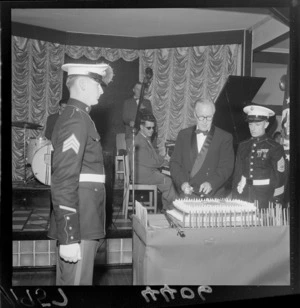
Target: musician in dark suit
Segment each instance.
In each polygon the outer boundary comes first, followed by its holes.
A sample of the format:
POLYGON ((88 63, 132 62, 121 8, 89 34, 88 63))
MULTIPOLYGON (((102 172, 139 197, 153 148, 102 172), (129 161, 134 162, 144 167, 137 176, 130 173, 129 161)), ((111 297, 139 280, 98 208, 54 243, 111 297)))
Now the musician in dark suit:
POLYGON ((135 182, 141 184, 156 184, 158 189, 162 194, 162 200, 163 210, 172 209, 172 203, 176 198, 177 195, 174 187, 171 178, 161 173, 159 169, 160 167, 165 166, 169 164, 169 160, 168 156, 164 157, 158 154, 151 141, 151 138, 155 128, 155 119, 153 115, 142 115, 141 118, 140 129, 135 139, 135 182))
POLYGON ((179 192, 190 197, 205 197, 209 198, 214 197, 220 198, 225 196, 224 184, 232 174, 234 165, 234 159, 233 140, 232 135, 217 127, 212 124, 215 108, 214 103, 208 100, 204 100, 195 102, 194 113, 198 125, 181 130, 178 135, 173 153, 170 162, 170 170, 172 178, 179 192))
POLYGON ((59 116, 60 115, 61 115, 67 104, 67 101, 62 99, 62 100, 59 101, 59 109, 57 113, 53 114, 48 116, 46 123, 45 136, 48 140, 51 140, 51 138, 54 126, 59 116))
MULTIPOLYGON (((139 81, 139 83, 136 83, 133 89, 134 94, 132 98, 128 99, 124 102, 123 109, 122 118, 123 116, 123 122, 125 126, 125 139, 126 143, 127 151, 132 147, 132 130, 134 126, 137 110, 138 105, 142 87, 142 85, 139 81)), ((139 110, 140 114, 153 114, 152 110, 152 106, 150 100, 146 99, 143 99, 141 103, 140 108, 139 110)))

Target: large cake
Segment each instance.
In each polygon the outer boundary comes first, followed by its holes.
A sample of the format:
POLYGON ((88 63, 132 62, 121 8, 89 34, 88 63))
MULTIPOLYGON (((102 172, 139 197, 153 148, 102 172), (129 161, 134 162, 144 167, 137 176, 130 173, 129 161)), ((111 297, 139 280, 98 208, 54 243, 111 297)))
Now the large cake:
POLYGON ((246 226, 258 225, 257 216, 257 208, 254 203, 244 201, 235 199, 178 199, 173 202, 175 209, 169 210, 166 212, 182 227, 196 228, 203 227, 223 227, 246 226))

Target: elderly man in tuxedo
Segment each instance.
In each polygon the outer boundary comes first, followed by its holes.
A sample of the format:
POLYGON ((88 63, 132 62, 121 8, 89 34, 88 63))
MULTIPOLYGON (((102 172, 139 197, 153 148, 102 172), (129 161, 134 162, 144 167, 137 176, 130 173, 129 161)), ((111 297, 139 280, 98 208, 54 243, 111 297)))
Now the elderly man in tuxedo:
POLYGON ((234 162, 233 140, 232 135, 213 125, 213 118, 215 111, 215 107, 214 103, 208 100, 200 100, 195 103, 194 110, 194 115, 197 120, 197 125, 181 130, 178 135, 173 153, 170 162, 170 170, 172 178, 178 190, 183 196, 211 198, 212 197, 221 198, 226 196, 225 193, 224 185, 233 172, 234 162))

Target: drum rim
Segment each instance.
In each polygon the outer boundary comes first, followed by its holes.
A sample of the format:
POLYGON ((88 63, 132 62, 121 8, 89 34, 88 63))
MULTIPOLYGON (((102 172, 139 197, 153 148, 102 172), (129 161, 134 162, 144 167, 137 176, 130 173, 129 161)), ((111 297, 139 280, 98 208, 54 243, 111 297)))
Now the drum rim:
MULTIPOLYGON (((49 142, 38 149, 34 154, 32 160, 31 166, 32 172, 35 178, 40 182, 45 185, 50 186, 51 184, 51 164, 50 167, 50 173, 49 184, 46 184, 45 181, 43 181, 42 177, 39 176, 38 170, 35 170, 37 166, 36 167, 36 163, 35 163, 40 154, 39 151, 40 153, 42 149, 44 150, 49 147, 50 146, 52 146, 52 144, 53 143, 49 142)), ((51 149, 50 151, 50 156, 51 154, 51 149)), ((49 149, 45 150, 47 151, 49 149)), ((44 164, 45 166, 45 163, 44 164)))

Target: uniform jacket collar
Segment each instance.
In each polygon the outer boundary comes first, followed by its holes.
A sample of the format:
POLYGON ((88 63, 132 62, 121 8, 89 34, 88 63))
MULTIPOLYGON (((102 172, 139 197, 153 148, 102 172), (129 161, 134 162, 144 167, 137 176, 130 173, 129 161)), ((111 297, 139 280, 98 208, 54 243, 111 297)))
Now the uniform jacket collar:
POLYGON ((264 134, 264 135, 257 137, 251 137, 250 141, 251 140, 254 142, 260 142, 266 140, 268 138, 267 134, 264 134))
POLYGON ((85 112, 90 113, 91 109, 91 107, 76 99, 70 98, 68 101, 67 105, 76 107, 85 112))

